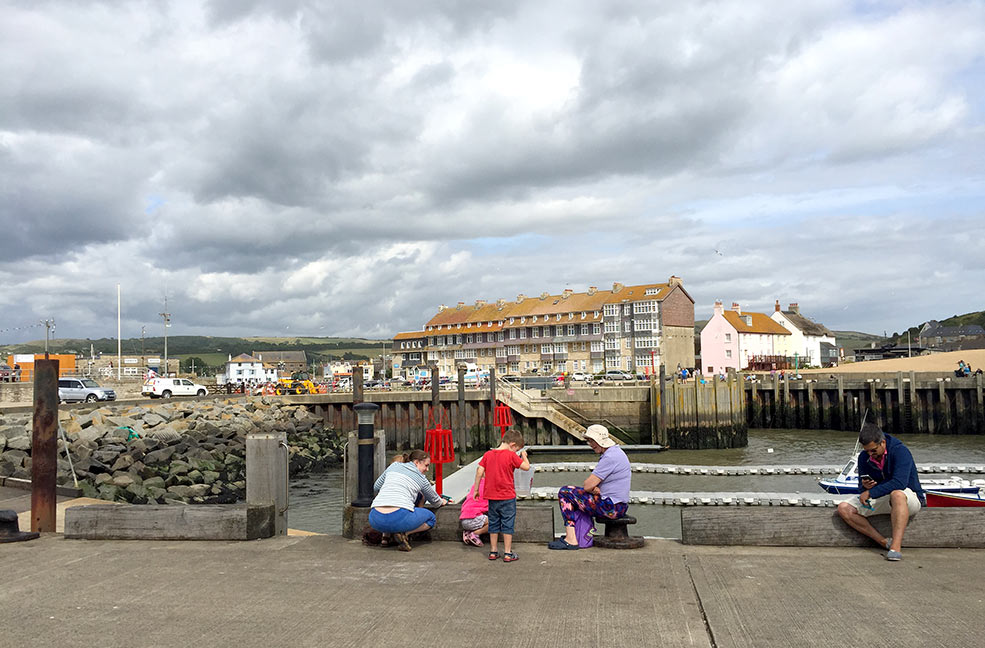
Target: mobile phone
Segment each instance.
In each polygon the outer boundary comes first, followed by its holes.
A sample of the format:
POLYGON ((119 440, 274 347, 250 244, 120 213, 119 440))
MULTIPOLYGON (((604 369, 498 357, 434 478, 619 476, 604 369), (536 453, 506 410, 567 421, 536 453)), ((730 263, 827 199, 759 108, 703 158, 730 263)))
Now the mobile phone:
POLYGON ((864 474, 860 476, 861 481, 862 480, 867 480, 874 481, 871 476, 867 474, 864 474))

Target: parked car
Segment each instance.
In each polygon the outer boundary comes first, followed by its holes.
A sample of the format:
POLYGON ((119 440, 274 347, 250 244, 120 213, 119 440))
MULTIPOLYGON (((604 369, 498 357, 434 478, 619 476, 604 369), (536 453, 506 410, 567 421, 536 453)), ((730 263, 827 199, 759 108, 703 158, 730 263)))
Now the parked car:
POLYGON ((15 370, 11 367, 4 363, 0 363, 0 382, 12 382, 17 380, 15 376, 15 370))
POLYGON ((94 380, 82 378, 59 378, 58 383, 58 394, 60 402, 81 402, 116 401, 116 390, 100 387, 94 380))
POLYGON ((607 370, 603 376, 603 380, 618 381, 633 380, 635 379, 633 375, 625 371, 619 370, 607 370))
POLYGON ((189 395, 204 396, 208 394, 208 390, 205 386, 194 383, 188 379, 174 378, 162 378, 156 377, 147 380, 142 386, 141 394, 153 398, 170 398, 174 396, 189 395))
POLYGON ((573 372, 571 375, 571 381, 580 381, 585 382, 590 380, 591 376, 583 372, 573 372))

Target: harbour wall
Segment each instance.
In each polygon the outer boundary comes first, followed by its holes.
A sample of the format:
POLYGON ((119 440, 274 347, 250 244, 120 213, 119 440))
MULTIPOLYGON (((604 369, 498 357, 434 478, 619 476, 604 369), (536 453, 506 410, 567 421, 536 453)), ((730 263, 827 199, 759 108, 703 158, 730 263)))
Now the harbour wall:
POLYGON ((983 404, 983 376, 943 378, 936 374, 916 374, 912 372, 875 375, 863 378, 840 376, 800 380, 780 380, 777 376, 767 377, 762 381, 749 383, 745 386, 747 423, 749 427, 776 428, 859 430, 863 417, 889 433, 964 434, 985 434, 985 408, 983 404))

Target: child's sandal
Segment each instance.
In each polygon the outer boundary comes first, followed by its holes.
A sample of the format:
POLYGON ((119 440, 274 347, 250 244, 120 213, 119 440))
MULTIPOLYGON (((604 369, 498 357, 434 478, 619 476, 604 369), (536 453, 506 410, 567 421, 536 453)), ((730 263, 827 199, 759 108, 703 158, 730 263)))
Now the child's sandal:
POLYGON ((489 552, 488 557, 489 560, 498 560, 499 556, 498 552, 489 552))
POLYGON ((515 552, 512 552, 504 554, 503 559, 504 562, 511 562, 515 561, 519 559, 515 552))

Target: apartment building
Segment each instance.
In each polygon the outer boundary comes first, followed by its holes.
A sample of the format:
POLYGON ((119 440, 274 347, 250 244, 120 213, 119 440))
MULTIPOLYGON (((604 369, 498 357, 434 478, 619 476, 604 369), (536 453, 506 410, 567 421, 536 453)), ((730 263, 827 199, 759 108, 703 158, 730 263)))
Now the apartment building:
POLYGON ((460 301, 455 307, 441 307, 419 333, 400 333, 394 340, 393 353, 401 356, 400 363, 411 362, 418 348, 422 350, 425 362, 437 364, 441 375, 453 375, 458 364, 474 365, 479 373, 494 368, 500 374, 555 374, 574 371, 601 372, 607 369, 621 369, 646 375, 658 371, 660 366, 694 366, 694 301, 685 290, 679 277, 671 276, 668 282, 629 286, 614 282, 611 291, 591 287, 585 292, 563 291, 555 296, 546 292, 533 298, 520 293, 515 300, 477 301, 470 305, 460 301), (419 341, 422 333, 424 337, 424 347, 400 346, 419 341))

